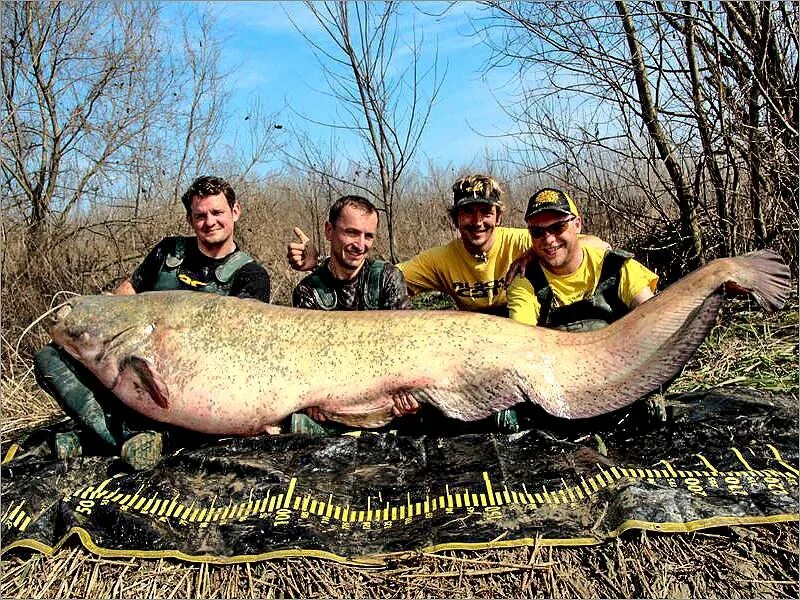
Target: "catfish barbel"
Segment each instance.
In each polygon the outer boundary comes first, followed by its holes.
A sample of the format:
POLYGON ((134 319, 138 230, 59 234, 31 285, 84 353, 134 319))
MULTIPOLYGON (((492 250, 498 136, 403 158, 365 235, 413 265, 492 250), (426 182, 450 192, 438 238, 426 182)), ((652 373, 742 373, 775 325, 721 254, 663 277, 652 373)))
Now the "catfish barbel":
POLYGON ((524 325, 502 317, 455 311, 393 311, 327 312, 270 305, 257 301, 189 291, 150 292, 129 296, 86 296, 73 298, 48 316, 47 327, 54 341, 83 364, 126 405, 152 419, 202 432, 227 435, 258 435, 296 411, 317 406, 329 419, 360 427, 377 427, 390 422, 398 399, 411 397, 434 406, 453 419, 476 420, 521 402, 533 402, 559 418, 584 418, 604 414, 630 404, 675 378, 714 324, 726 287, 750 293, 766 311, 782 307, 788 294, 789 269, 776 253, 761 251, 738 257, 718 259, 687 275, 610 326, 588 333, 573 333, 524 325))

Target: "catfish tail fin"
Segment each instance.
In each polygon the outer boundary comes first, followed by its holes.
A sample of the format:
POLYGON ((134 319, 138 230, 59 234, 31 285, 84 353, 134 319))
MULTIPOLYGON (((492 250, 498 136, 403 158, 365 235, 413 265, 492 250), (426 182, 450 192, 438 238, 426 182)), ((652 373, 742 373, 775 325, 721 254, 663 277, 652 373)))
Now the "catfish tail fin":
MULTIPOLYGON (((789 289, 789 269, 775 252, 760 251, 743 256, 716 260, 691 273, 607 328, 586 334, 573 334, 572 345, 580 358, 572 368, 581 377, 572 376, 572 390, 565 384, 563 396, 540 401, 544 409, 553 414, 570 418, 583 418, 597 416, 624 407, 658 389, 677 376, 711 330, 723 300, 723 287, 749 292, 766 310, 775 310, 784 305, 789 289)), ((559 379, 569 380, 570 374, 564 373, 559 379)))

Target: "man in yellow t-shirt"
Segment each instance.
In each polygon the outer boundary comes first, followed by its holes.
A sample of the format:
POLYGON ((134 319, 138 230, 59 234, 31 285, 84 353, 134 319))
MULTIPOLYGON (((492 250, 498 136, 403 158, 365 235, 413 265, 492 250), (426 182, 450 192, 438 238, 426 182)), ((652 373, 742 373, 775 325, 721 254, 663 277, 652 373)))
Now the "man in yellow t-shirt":
MULTIPOLYGON (((508 316, 506 296, 506 275, 513 262, 531 248, 529 231, 519 228, 501 227, 504 208, 501 189, 497 181, 486 175, 476 174, 460 178, 453 185, 453 204, 449 211, 452 222, 460 234, 459 238, 447 244, 429 249, 396 266, 403 272, 409 295, 432 291, 439 291, 451 297, 460 310, 508 316)), ((291 267, 297 270, 309 270, 317 264, 316 250, 302 231, 296 228, 295 233, 299 240, 288 244, 287 258, 291 267)), ((607 244, 597 237, 580 235, 580 243, 606 248, 607 244)))
POLYGON ((528 263, 523 277, 516 278, 508 288, 508 305, 511 318, 526 324, 579 331, 587 331, 608 325, 654 295, 659 277, 625 252, 580 244, 578 239, 582 226, 582 220, 572 199, 561 190, 546 188, 537 192, 530 198, 525 216, 536 258, 528 263))

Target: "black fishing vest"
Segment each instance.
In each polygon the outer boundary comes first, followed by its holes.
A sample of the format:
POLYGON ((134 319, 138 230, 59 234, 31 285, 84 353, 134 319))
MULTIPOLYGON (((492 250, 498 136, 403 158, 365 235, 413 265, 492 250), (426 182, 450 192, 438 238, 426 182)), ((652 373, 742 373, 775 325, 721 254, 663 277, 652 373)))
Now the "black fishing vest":
POLYGON ((174 247, 167 255, 161 266, 153 289, 156 291, 183 290, 187 289, 203 291, 223 295, 229 295, 232 287, 234 277, 240 268, 254 260, 250 255, 238 249, 226 257, 222 263, 218 265, 214 271, 214 280, 201 285, 180 268, 185 257, 187 243, 196 243, 194 238, 176 237, 174 247))
MULTIPOLYGON (((363 278, 359 292, 361 298, 363 298, 365 310, 376 310, 380 309, 381 278, 387 262, 379 260, 375 260, 370 263, 365 277, 363 278)), ((320 309, 325 310, 336 310, 338 306, 338 299, 335 290, 324 280, 323 269, 328 269, 326 264, 320 269, 315 270, 310 276, 308 284, 320 309)))
POLYGON ((613 249, 606 252, 597 286, 593 295, 562 307, 553 307, 554 295, 552 289, 538 261, 530 261, 524 273, 533 286, 540 308, 537 325, 557 329, 573 331, 588 331, 603 328, 631 311, 619 298, 620 275, 623 264, 634 255, 623 250, 613 249))

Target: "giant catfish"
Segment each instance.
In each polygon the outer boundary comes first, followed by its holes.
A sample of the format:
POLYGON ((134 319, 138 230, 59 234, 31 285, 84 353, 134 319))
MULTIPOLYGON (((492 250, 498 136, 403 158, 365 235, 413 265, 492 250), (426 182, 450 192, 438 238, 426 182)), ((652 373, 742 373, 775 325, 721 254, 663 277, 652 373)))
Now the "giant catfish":
POLYGON ((376 427, 390 422, 400 399, 411 396, 461 420, 475 420, 521 402, 533 402, 559 418, 587 418, 619 409, 654 391, 677 375, 713 326, 726 288, 749 292, 767 311, 781 308, 788 294, 789 270, 776 253, 764 251, 714 261, 694 271, 607 328, 587 333, 573 333, 528 326, 495 316, 455 311, 398 311, 332 312, 298 309, 198 292, 151 292, 128 296, 86 296, 73 298, 48 316, 48 329, 54 341, 84 365, 126 405, 155 420, 213 434, 257 435, 296 411, 316 406, 331 420, 363 427, 376 427))

